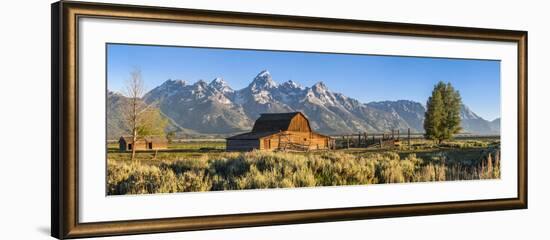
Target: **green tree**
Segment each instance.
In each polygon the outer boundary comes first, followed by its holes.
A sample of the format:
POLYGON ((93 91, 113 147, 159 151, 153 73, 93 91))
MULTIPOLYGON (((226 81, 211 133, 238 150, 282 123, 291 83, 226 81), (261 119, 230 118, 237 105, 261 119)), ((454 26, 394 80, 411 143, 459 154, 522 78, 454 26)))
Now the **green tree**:
POLYGON ((143 111, 142 119, 138 126, 138 136, 165 136, 165 129, 168 124, 168 120, 162 116, 160 110, 157 108, 151 108, 143 111))
POLYGON ((166 137, 168 141, 169 144, 171 144, 176 136, 176 131, 169 131, 166 135, 166 137))
POLYGON ((428 139, 441 139, 441 132, 438 130, 441 129, 441 124, 443 121, 444 113, 444 109, 443 100, 441 92, 436 89, 432 90, 432 96, 428 98, 427 105, 427 110, 425 113, 424 127, 425 131, 425 137, 428 139))
POLYGON ((444 140, 451 139, 454 134, 458 133, 461 129, 460 125, 461 121, 460 114, 461 104, 462 106, 461 99, 459 92, 454 89, 450 83, 439 82, 439 83, 435 85, 431 95, 427 102, 427 110, 425 114, 424 126, 425 132, 425 138, 435 140, 440 143, 444 140))

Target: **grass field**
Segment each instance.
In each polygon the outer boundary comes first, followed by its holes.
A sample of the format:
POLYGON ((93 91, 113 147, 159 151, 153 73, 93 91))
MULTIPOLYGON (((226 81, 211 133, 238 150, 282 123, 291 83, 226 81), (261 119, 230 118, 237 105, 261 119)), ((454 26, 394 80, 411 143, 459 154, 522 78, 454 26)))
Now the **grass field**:
POLYGON ((462 140, 449 141, 438 145, 430 141, 417 139, 412 141, 411 146, 403 145, 394 149, 356 148, 326 151, 304 152, 291 153, 287 152, 225 152, 225 143, 221 141, 190 141, 170 144, 169 149, 157 152, 138 152, 135 161, 130 161, 130 153, 119 153, 116 144, 109 144, 107 158, 107 185, 109 195, 207 191, 251 189, 324 186, 439 181, 446 181, 500 178, 500 143, 498 139, 462 140))
POLYGON ((287 152, 225 152, 225 141, 194 141, 171 143, 167 151, 137 153, 137 161, 130 161, 130 153, 118 153, 117 144, 108 144, 107 174, 108 194, 113 195, 229 190, 300 187, 353 185, 390 183, 467 180, 500 178, 500 143, 498 139, 476 139, 448 141, 439 145, 429 141, 416 139, 411 142, 411 146, 404 145, 391 149, 357 148, 323 151, 291 153, 287 152))

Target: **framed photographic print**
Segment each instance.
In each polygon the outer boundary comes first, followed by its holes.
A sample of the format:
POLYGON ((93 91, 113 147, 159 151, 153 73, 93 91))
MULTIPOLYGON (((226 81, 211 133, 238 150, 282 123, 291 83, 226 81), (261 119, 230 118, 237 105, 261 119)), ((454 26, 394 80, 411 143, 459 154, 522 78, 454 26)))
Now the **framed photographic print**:
POLYGON ((228 12, 61 1, 52 5, 52 236, 60 239, 99 236, 258 226, 527 208, 527 31, 518 31, 228 12))

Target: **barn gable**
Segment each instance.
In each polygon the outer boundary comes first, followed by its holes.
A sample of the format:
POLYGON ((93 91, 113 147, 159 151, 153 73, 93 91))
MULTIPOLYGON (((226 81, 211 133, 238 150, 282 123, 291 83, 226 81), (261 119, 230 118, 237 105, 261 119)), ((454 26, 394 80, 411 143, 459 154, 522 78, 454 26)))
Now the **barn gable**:
POLYGON ((292 131, 303 132, 311 132, 311 129, 309 121, 301 112, 292 112, 290 113, 269 113, 261 114, 260 118, 257 119, 253 127, 252 132, 292 131))

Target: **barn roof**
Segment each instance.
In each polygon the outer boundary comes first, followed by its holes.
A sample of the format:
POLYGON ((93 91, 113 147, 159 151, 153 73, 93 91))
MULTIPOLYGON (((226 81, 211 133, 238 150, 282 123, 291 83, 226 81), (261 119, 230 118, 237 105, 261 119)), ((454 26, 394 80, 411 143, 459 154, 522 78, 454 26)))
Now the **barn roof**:
POLYGON ((305 116, 300 112, 291 112, 287 113, 265 113, 260 115, 260 118, 257 119, 253 127, 252 132, 278 131, 283 131, 288 130, 292 119, 297 115, 302 115, 305 119, 305 116))

